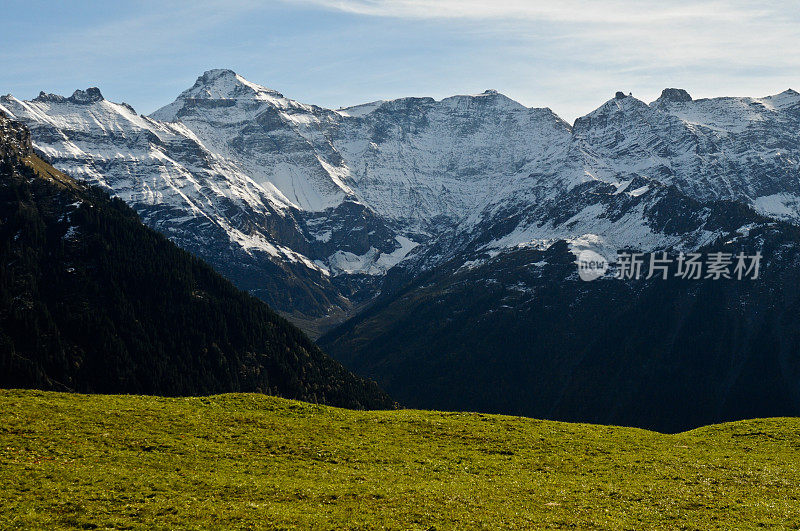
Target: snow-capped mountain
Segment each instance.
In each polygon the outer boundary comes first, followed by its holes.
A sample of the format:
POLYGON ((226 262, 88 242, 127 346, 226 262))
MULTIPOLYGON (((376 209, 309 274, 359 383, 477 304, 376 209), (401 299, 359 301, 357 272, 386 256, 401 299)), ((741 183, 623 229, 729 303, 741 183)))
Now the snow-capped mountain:
POLYGON ((271 192, 275 199, 283 205, 306 211, 315 212, 338 206, 346 197, 354 195, 341 178, 340 159, 328 140, 322 133, 338 117, 334 112, 295 102, 273 90, 251 83, 232 71, 216 70, 207 72, 197 80, 194 86, 182 93, 177 100, 152 114, 151 118, 162 122, 183 124, 211 151, 237 163, 253 181, 271 192))
POLYGON ((765 214, 798 220, 798 201, 800 197, 800 172, 798 168, 798 128, 800 124, 800 94, 791 90, 766 98, 718 98, 693 101, 687 92, 677 89, 666 89, 651 106, 631 97, 617 97, 575 123, 573 134, 592 153, 604 162, 598 171, 614 175, 623 170, 649 176, 666 184, 672 184, 685 193, 700 200, 719 199, 739 200, 752 205, 765 214))
POLYGON ((800 221, 800 94, 790 90, 767 98, 719 98, 694 101, 684 90, 668 89, 651 105, 621 93, 571 126, 548 109, 530 109, 494 91, 442 99, 406 98, 332 110, 296 102, 227 70, 209 70, 173 102, 148 117, 138 115, 129 105, 107 102, 96 88, 77 92, 68 98, 43 93, 31 102, 8 96, 0 98, 0 108, 30 126, 35 147, 60 169, 103 186, 135 207, 146 223, 207 260, 234 281, 284 312, 316 317, 352 307, 376 295, 386 274, 397 266, 413 275, 453 259, 470 264, 519 247, 542 249, 561 239, 577 250, 588 247, 610 254, 621 248, 696 248, 712 241, 725 231, 706 203, 725 199, 743 203, 774 219, 800 221))
POLYGON ((274 92, 249 83, 229 71, 209 71, 196 85, 156 115, 166 115, 171 108, 193 126, 177 121, 160 121, 136 114, 130 106, 106 101, 97 89, 76 92, 69 98, 43 93, 31 102, 3 96, 1 109, 33 128, 36 148, 62 170, 102 186, 135 207, 145 223, 163 232, 178 244, 204 258, 246 290, 260 296, 280 310, 315 316, 337 309, 346 309, 359 300, 361 291, 413 246, 408 239, 396 236, 376 214, 334 183, 324 161, 306 139, 303 128, 285 118, 295 111, 311 121, 315 114, 339 117, 331 111, 316 110, 275 96, 274 92), (260 142, 272 145, 273 157, 264 149, 251 148, 261 156, 252 161, 244 144, 260 142), (215 119, 214 107, 227 109, 239 119, 228 117, 229 127, 215 119), (208 122, 193 122, 189 116, 197 108, 206 109, 208 122), (262 126, 274 117, 273 125, 262 126), (259 137, 258 130, 268 131, 259 137))
POLYGON ((559 240, 566 240, 575 252, 588 248, 612 258, 622 248, 691 250, 709 244, 730 230, 705 203, 712 201, 737 201, 768 217, 796 222, 800 219, 800 138, 797 133, 800 116, 800 94, 790 90, 779 95, 760 99, 726 98, 693 101, 685 90, 665 88, 661 97, 650 105, 620 93, 593 112, 577 120, 564 140, 550 148, 549 154, 504 183, 461 220, 457 227, 401 265, 407 279, 450 259, 474 265, 505 251, 522 247, 544 249, 559 240))
POLYGON ((493 90, 474 96, 456 96, 437 101, 430 98, 409 98, 380 103, 367 112, 353 113, 348 109, 341 111, 346 117, 333 134, 333 143, 342 156, 351 185, 358 197, 381 215, 408 227, 432 234, 438 234, 450 224, 459 222, 495 197, 516 180, 558 156, 569 142, 570 126, 548 109, 529 109, 493 90))

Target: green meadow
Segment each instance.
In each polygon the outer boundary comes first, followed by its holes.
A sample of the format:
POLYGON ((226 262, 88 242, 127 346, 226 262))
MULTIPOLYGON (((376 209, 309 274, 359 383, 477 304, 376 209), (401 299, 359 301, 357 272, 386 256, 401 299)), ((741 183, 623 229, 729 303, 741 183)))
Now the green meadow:
POLYGON ((0 529, 525 529, 548 528, 591 529, 738 529, 800 528, 800 419, 764 419, 711 426, 673 436, 627 428, 564 423, 494 415, 403 410, 370 412, 344 410, 252 394, 188 398, 64 394, 13 390, 0 393, 0 529))

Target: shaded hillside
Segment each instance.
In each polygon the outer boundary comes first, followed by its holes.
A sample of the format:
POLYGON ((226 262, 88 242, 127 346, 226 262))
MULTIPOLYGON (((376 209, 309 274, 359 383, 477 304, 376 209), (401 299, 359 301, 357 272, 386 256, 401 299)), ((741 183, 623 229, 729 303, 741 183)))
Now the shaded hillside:
MULTIPOLYGON (((326 351, 360 374, 373 378, 403 404, 410 407, 497 412, 551 419, 627 425, 672 432, 716 422, 766 416, 800 415, 800 231, 794 226, 768 223, 753 227, 747 236, 734 233, 713 247, 731 253, 760 249, 764 256, 759 280, 654 280, 624 281, 608 278, 588 283, 578 280, 575 258, 563 240, 545 250, 521 249, 483 260, 471 267, 442 268, 419 278, 318 340, 326 351)), ((724 204, 719 207, 740 226, 740 206, 724 204)))
POLYGON ((390 407, 392 401, 372 383, 353 376, 323 353, 297 329, 254 298, 239 291, 204 263, 141 224, 136 214, 120 200, 112 200, 102 191, 79 183, 49 166, 33 153, 26 128, 0 115, 0 387, 23 387, 90 392, 180 395, 243 391, 256 391, 299 399, 351 407, 390 407))

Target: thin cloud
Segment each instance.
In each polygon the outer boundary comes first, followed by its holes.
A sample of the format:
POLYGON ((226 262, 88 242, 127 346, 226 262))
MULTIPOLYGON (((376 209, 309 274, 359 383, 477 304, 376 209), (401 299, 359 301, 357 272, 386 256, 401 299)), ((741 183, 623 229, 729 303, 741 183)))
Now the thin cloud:
POLYGON ((731 0, 718 0, 694 2, 569 0, 557 2, 510 0, 495 2, 480 0, 288 0, 293 4, 305 5, 364 17, 431 22, 446 26, 455 26, 485 43, 500 47, 516 64, 527 63, 539 88, 545 88, 559 100, 569 102, 566 115, 572 118, 579 112, 577 100, 564 97, 565 93, 584 93, 587 87, 595 91, 614 85, 657 94, 656 87, 685 83, 704 92, 716 89, 718 95, 747 90, 781 90, 797 83, 800 66, 800 13, 794 2, 755 3, 731 0), (566 82, 569 78, 577 81, 578 87, 566 82))
POLYGON ((310 5, 362 16, 465 22, 473 26, 466 30, 478 33, 494 33, 498 38, 537 42, 548 38, 551 44, 585 57, 603 56, 610 65, 620 61, 640 60, 665 62, 669 65, 701 65, 710 61, 722 61, 739 64, 750 62, 761 64, 767 63, 787 67, 800 66, 800 11, 790 2, 775 2, 760 4, 732 1, 679 2, 647 1, 607 1, 569 0, 557 2, 540 2, 525 0, 508 0, 501 2, 487 2, 483 0, 288 0, 294 5, 310 5))
POLYGON ((673 2, 666 4, 662 1, 613 1, 605 2, 568 0, 557 2, 539 2, 527 0, 508 0, 493 3, 482 0, 295 0, 291 3, 312 5, 361 15, 406 18, 471 19, 522 19, 536 21, 583 23, 645 24, 660 21, 678 22, 682 20, 734 20, 745 15, 763 16, 769 13, 768 9, 735 5, 730 2, 673 2))

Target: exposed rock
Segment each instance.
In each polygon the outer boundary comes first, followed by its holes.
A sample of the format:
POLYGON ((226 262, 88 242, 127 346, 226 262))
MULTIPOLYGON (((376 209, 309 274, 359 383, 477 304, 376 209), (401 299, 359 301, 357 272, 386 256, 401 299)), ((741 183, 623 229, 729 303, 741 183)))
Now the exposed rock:
POLYGON ((95 87, 92 87, 85 90, 76 90, 71 97, 67 98, 71 103, 86 104, 94 103, 104 99, 99 89, 95 87))
POLYGON ((657 101, 685 102, 689 102, 693 101, 690 95, 687 91, 683 89, 671 88, 666 88, 662 91, 661 95, 657 101))

